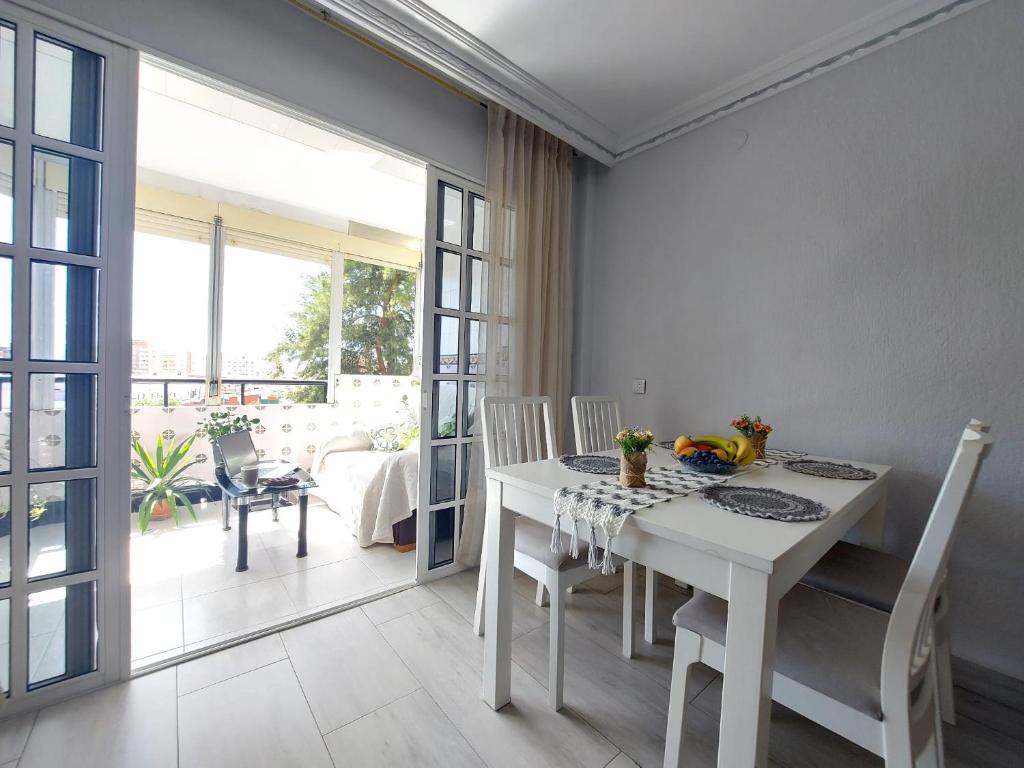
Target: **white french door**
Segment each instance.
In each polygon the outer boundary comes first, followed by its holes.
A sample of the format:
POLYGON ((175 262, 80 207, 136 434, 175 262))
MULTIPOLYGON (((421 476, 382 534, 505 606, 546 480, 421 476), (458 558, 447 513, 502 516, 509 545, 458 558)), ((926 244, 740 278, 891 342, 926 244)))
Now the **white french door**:
POLYGON ((456 560, 468 486, 470 457, 481 450, 482 436, 478 414, 485 387, 489 314, 491 266, 488 209, 481 185, 430 166, 427 179, 427 219, 424 249, 422 320, 422 406, 417 537, 417 578, 422 581, 438 578, 460 569, 456 560))
POLYGON ((127 554, 131 240, 134 178, 136 54, 121 46, 0 0, 0 673, 6 698, 4 714, 35 707, 127 675, 127 554))

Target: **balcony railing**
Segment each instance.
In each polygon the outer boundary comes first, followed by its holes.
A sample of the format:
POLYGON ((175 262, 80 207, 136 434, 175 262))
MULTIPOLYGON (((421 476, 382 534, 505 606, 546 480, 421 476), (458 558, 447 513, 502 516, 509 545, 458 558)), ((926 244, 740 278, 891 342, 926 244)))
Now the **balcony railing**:
MULTIPOLYGON (((323 380, 279 379, 223 379, 221 387, 221 405, 271 404, 286 401, 280 394, 299 389, 313 389, 314 399, 304 398, 303 402, 327 403, 328 382, 323 380)), ((199 378, 176 377, 168 378, 141 377, 132 379, 132 405, 149 404, 167 406, 173 405, 206 405, 206 380, 199 378)))

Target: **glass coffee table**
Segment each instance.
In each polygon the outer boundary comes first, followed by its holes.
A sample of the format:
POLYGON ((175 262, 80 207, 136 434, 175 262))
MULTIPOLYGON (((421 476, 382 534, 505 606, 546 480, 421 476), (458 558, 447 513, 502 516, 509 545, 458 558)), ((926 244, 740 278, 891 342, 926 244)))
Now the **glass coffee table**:
MULTIPOLYGON (((270 485, 262 481, 256 486, 246 486, 234 479, 228 477, 222 466, 217 466, 215 476, 223 495, 225 504, 234 503, 238 512, 238 546, 236 570, 240 572, 248 570, 248 517, 252 503, 259 498, 271 497, 276 521, 280 497, 285 494, 297 493, 299 500, 299 521, 297 558, 307 557, 307 521, 308 491, 318 485, 307 472, 298 466, 287 475, 296 481, 288 486, 270 485)), ((224 530, 229 530, 226 510, 224 530)))

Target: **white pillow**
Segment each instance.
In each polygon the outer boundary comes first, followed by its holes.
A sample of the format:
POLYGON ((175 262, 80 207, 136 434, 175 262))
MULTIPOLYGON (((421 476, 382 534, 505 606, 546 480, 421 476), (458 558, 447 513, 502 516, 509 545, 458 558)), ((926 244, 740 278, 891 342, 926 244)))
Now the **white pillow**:
POLYGON ((320 451, 321 455, 333 452, 356 451, 368 451, 373 449, 373 443, 370 436, 365 430, 359 429, 354 429, 346 434, 339 434, 327 439, 321 446, 320 451))

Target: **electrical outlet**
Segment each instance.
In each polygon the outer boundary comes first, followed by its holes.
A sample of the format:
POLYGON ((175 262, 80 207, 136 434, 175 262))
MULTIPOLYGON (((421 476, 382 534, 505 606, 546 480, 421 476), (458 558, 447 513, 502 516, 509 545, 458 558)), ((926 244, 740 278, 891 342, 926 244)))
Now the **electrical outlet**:
POLYGON ((634 379, 632 383, 632 392, 635 394, 642 395, 646 393, 646 379, 634 379))

